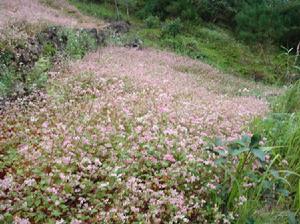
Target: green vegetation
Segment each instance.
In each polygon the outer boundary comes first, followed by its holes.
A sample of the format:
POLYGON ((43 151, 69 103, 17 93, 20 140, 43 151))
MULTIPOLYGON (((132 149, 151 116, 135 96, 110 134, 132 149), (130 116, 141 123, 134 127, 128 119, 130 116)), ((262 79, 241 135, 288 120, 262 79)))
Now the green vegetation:
MULTIPOLYGON (((238 94, 219 94, 205 87, 204 81, 199 89, 194 77, 205 72, 205 68, 189 66, 186 59, 169 57, 160 51, 128 51, 123 48, 109 48, 82 61, 76 61, 67 72, 74 71, 79 67, 82 71, 54 79, 48 89, 47 101, 33 102, 23 112, 16 107, 9 108, 7 113, 1 113, 0 160, 1 223, 178 223, 297 224, 300 219, 300 89, 298 53, 291 47, 296 45, 299 26, 294 20, 298 18, 299 1, 261 0, 212 0, 185 1, 181 0, 140 0, 89 1, 69 0, 86 14, 109 20, 123 19, 131 22, 132 30, 123 36, 116 32, 107 39, 109 43, 131 46, 130 42, 142 39, 145 45, 171 51, 210 63, 221 70, 258 81, 275 84, 292 83, 283 95, 271 102, 271 111, 263 118, 257 118, 247 127, 240 128, 252 117, 266 112, 266 103, 246 93, 251 91, 229 80, 225 85, 217 73, 211 80, 211 88, 217 88, 217 80, 238 94), (277 47, 286 41, 282 50, 277 47)), ((31 42, 39 45, 40 53, 35 54, 25 41, 7 46, 0 42, 0 96, 5 97, 46 87, 48 73, 58 55, 68 59, 82 59, 87 52, 97 48, 97 40, 87 31, 56 27, 51 27, 31 42)), ((53 4, 48 0, 42 0, 47 4, 53 4)))
MULTIPOLYGON (((93 2, 89 2, 74 0, 70 0, 71 3, 81 10, 83 10, 86 14, 99 18, 107 20, 114 20, 118 19, 113 7, 109 4, 102 4, 100 8, 99 5, 100 4, 93 2)), ((119 19, 127 19, 129 18, 126 18, 126 14, 121 12, 119 15, 119 19)))
MULTIPOLYGON (((137 38, 141 39, 146 46, 168 49, 180 54, 189 56, 193 58, 202 60, 210 64, 227 73, 231 73, 255 80, 275 84, 289 81, 287 70, 286 57, 293 59, 292 54, 285 56, 283 51, 271 46, 267 47, 261 44, 251 47, 237 39, 234 32, 211 23, 198 22, 186 20, 174 19, 168 19, 164 21, 158 21, 159 16, 164 19, 168 14, 164 17, 159 13, 154 16, 148 13, 143 21, 134 16, 128 17, 125 12, 126 6, 120 12, 122 18, 129 20, 133 25, 131 32, 126 36, 120 38, 125 42, 137 38)), ((96 3, 87 1, 71 0, 73 4, 86 14, 95 16, 99 18, 111 20, 115 19, 116 15, 113 5, 96 3)), ((292 68, 290 73, 297 74, 298 70, 292 68)), ((146 14, 143 10, 136 14, 146 14)))
POLYGON ((155 16, 151 16, 147 17, 144 21, 144 24, 145 22, 147 28, 159 28, 160 26, 160 21, 159 17, 155 16))
POLYGON ((44 57, 40 57, 38 61, 37 61, 32 69, 25 78, 26 78, 25 84, 28 86, 29 90, 33 90, 37 88, 41 88, 46 86, 45 85, 47 81, 47 72, 51 67, 51 63, 49 58, 44 57))
POLYGON ((10 94, 11 94, 12 90, 17 78, 16 73, 13 68, 10 68, 4 65, 3 64, 0 68, 0 74, 1 72, 0 81, 0 96, 4 96, 10 94))
POLYGON ((262 48, 253 49, 239 42, 227 31, 214 26, 199 26, 194 28, 191 34, 187 33, 179 33, 176 37, 170 36, 164 36, 162 39, 162 32, 158 29, 145 29, 137 31, 137 35, 141 37, 145 42, 146 45, 152 46, 156 46, 173 50, 177 53, 189 56, 193 58, 202 60, 226 72, 261 81, 262 80, 270 83, 274 83, 278 80, 276 76, 284 76, 285 70, 283 57, 277 56, 280 52, 269 52, 262 48))
POLYGON ((78 32, 74 32, 74 30, 70 29, 64 29, 60 31, 59 32, 59 36, 62 37, 66 38, 67 42, 64 50, 67 55, 72 58, 79 59, 83 57, 88 51, 96 50, 97 48, 97 40, 91 36, 91 35, 86 32, 82 31, 78 32))
POLYGON ((291 212, 289 208, 293 206, 293 201, 290 205, 290 195, 292 194, 290 186, 292 178, 298 180, 300 176, 298 174, 282 168, 282 158, 271 150, 263 146, 262 138, 258 133, 250 137, 246 135, 239 140, 223 143, 218 138, 211 150, 220 156, 216 161, 216 165, 222 170, 224 174, 221 178, 220 190, 221 194, 217 196, 221 202, 225 211, 235 211, 239 216, 237 223, 287 223, 289 216, 295 216, 295 213, 291 212), (272 206, 272 210, 268 212, 264 211, 268 206, 272 206), (270 204, 272 200, 278 204, 275 207, 270 204), (282 209, 281 213, 278 208, 282 209))
POLYGON ((288 48, 296 47, 299 42, 300 26, 300 2, 297 0, 289 0, 285 1, 279 0, 243 0, 239 1, 233 0, 217 0, 213 1, 207 0, 196 0, 192 1, 180 0, 108 0, 104 1, 100 0, 72 0, 78 7, 83 3, 86 12, 92 15, 102 16, 102 18, 112 18, 116 15, 136 16, 140 18, 144 19, 150 16, 157 16, 163 21, 169 19, 180 18, 183 22, 198 24, 203 22, 207 23, 211 23, 226 27, 235 33, 240 39, 253 43, 268 43, 281 44, 288 48), (92 8, 98 2, 107 7, 100 10, 96 10, 92 8), (113 9, 117 13, 109 12, 107 6, 110 5, 109 9, 113 9))
MULTIPOLYGON (((26 48, 27 44, 26 41, 21 42, 18 40, 9 42, 17 44, 7 45, 3 44, 0 50, 0 97, 4 97, 14 95, 21 95, 27 92, 30 92, 37 88, 43 88, 47 81, 47 73, 51 68, 53 63, 52 63, 56 56, 62 54, 71 59, 77 59, 81 58, 89 51, 95 50, 97 47, 97 39, 85 31, 77 31, 73 29, 56 27, 52 30, 58 30, 56 35, 60 43, 52 42, 43 36, 43 33, 48 31, 43 31, 37 35, 38 42, 36 42, 37 48, 41 47, 41 52, 37 55, 38 59, 33 59, 37 56, 28 48, 26 48), (18 58, 14 56, 17 54, 17 48, 22 48, 28 55, 26 60, 31 60, 35 61, 33 65, 26 65, 26 62, 21 61, 22 57, 18 58)), ((51 27, 46 29, 50 30, 51 33, 51 27)))
POLYGON ((290 208, 294 211, 300 212, 300 180, 299 178, 300 170, 300 109, 299 105, 300 99, 300 82, 298 81, 287 90, 286 93, 276 99, 273 104, 272 112, 265 118, 255 120, 252 125, 253 132, 261 133, 266 142, 266 146, 271 147, 273 155, 279 155, 281 165, 283 170, 289 170, 286 177, 290 185, 288 195, 291 197, 289 202, 283 201, 290 208))

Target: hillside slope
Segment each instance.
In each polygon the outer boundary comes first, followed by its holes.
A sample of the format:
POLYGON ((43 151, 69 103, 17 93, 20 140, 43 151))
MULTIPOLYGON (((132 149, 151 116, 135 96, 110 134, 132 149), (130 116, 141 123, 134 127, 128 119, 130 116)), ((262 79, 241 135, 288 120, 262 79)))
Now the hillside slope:
MULTIPOLYGON (((216 155, 205 150, 206 143, 212 141, 216 136, 230 141, 250 132, 245 125, 256 116, 263 116, 268 110, 268 104, 265 97, 275 91, 268 87, 249 81, 224 74, 204 63, 171 53, 152 49, 139 50, 121 47, 108 46, 88 55, 82 59, 71 62, 54 77, 49 80, 47 87, 36 96, 29 96, 7 104, 6 109, 0 112, 0 221, 20 223, 126 223, 141 222, 145 223, 186 222, 205 223, 209 222, 220 223, 230 222, 238 218, 238 211, 226 212, 223 204, 214 196, 220 193, 219 187, 225 174, 214 165, 216 155)), ((34 0, 19 1, 20 6, 5 0, 0 14, 8 20, 14 19, 37 22, 45 18, 52 23, 70 26, 85 26, 84 24, 104 24, 93 19, 82 23, 80 17, 76 18, 43 6, 34 0)))

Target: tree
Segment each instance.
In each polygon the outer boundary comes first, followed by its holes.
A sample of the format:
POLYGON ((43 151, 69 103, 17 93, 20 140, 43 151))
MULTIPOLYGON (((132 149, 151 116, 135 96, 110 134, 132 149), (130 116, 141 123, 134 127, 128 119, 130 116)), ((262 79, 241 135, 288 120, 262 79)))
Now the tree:
POLYGON ((235 19, 236 19, 237 26, 236 28, 239 36, 246 41, 251 42, 258 42, 263 43, 269 40, 275 40, 283 28, 283 25, 278 16, 278 13, 274 5, 267 1, 255 0, 251 2, 245 2, 240 12, 236 15, 235 19))

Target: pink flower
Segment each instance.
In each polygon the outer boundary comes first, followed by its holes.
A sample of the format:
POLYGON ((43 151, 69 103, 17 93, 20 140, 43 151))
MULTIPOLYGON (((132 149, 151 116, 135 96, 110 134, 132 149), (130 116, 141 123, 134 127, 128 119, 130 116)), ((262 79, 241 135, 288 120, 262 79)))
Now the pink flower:
POLYGON ((71 222, 71 224, 81 224, 82 222, 76 219, 73 219, 71 222))
POLYGON ((63 157, 62 160, 62 162, 66 165, 70 164, 71 160, 71 157, 63 157))
POLYGON ((29 146, 25 144, 24 144, 20 146, 19 149, 20 153, 22 154, 26 154, 28 152, 29 148, 29 146))
POLYGON ((87 138, 83 138, 82 142, 83 142, 84 145, 89 145, 90 143, 88 139, 87 138))
POLYGON ((166 154, 163 159, 166 161, 168 161, 172 163, 176 162, 176 161, 172 154, 166 154))
POLYGON ((49 124, 47 121, 43 123, 42 126, 44 128, 48 128, 49 124))
POLYGON ((150 161, 154 163, 157 163, 157 159, 154 157, 150 157, 150 161))
POLYGON ((17 217, 15 219, 15 223, 18 224, 30 224, 30 221, 27 219, 25 219, 17 217))

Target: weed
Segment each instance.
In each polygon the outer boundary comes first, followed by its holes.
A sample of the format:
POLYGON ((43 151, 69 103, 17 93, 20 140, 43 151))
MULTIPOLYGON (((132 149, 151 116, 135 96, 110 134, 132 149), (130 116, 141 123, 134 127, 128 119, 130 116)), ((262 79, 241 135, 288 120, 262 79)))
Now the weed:
POLYGON ((290 185, 290 194, 295 196, 293 200, 288 204, 294 211, 299 212, 300 208, 300 202, 299 198, 300 192, 299 186, 300 162, 300 137, 300 109, 299 105, 300 95, 300 82, 298 81, 293 85, 281 96, 274 101, 272 108, 272 112, 265 119, 256 119, 252 125, 253 131, 261 133, 265 137, 267 145, 274 148, 274 152, 278 153, 282 159, 279 165, 290 172, 290 174, 294 174, 298 175, 296 179, 295 176, 286 175, 290 185))
POLYGON ((35 65, 33 68, 26 77, 26 84, 30 90, 32 90, 36 88, 40 88, 44 87, 47 81, 47 74, 46 72, 50 69, 51 65, 49 58, 47 58, 41 57, 35 64, 35 65))
POLYGON ((52 57, 57 53, 57 49, 55 47, 53 43, 48 42, 44 44, 43 47, 43 52, 42 54, 47 57, 52 57))
POLYGON ((18 78, 15 71, 12 67, 9 67, 4 64, 3 64, 1 65, 0 66, 0 97, 3 97, 11 93, 12 90, 16 81, 18 80, 18 78))
POLYGON ((78 59, 83 57, 88 51, 95 50, 97 47, 97 43, 96 39, 91 36, 91 35, 84 31, 75 31, 71 29, 64 29, 60 31, 59 36, 64 37, 67 41, 65 49, 66 54, 72 58, 78 59))

